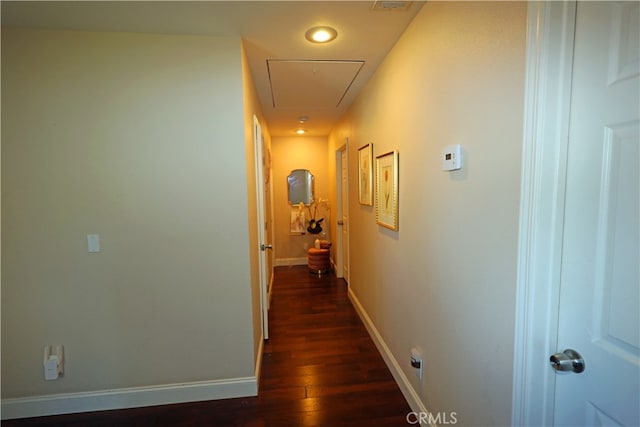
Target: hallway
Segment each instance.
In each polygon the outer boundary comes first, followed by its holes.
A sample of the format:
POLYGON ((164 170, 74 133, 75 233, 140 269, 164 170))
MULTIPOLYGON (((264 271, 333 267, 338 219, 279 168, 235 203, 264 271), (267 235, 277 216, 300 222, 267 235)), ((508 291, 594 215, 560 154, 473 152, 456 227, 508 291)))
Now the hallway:
POLYGON ((275 275, 274 294, 270 311, 270 338, 265 348, 260 386, 260 401, 272 408, 263 415, 268 425, 325 426, 357 425, 378 426, 406 426, 405 418, 410 409, 349 300, 345 282, 332 276, 320 278, 307 272, 306 267, 277 267, 275 275), (275 406, 281 407, 282 413, 276 413, 275 406))
POLYGON ((244 426, 248 427, 271 426, 328 426, 364 426, 395 427, 407 425, 406 417, 410 409, 349 300, 345 282, 332 275, 320 278, 308 273, 306 266, 276 267, 273 297, 270 312, 270 338, 265 344, 260 384, 259 397, 242 398, 120 410, 3 421, 3 427, 66 426, 100 427, 115 426, 244 426))

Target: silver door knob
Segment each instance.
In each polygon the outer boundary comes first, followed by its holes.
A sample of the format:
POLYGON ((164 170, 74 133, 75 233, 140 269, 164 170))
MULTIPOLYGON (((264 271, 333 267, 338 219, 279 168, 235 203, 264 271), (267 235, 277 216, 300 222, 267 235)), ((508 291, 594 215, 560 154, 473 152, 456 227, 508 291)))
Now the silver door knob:
POLYGON ((559 371, 571 371, 575 373, 582 373, 585 369, 585 364, 584 360, 580 354, 576 351, 571 349, 566 349, 561 353, 557 353, 551 356, 550 357, 550 363, 554 370, 559 371))
POLYGON ((273 246, 268 244, 267 245, 263 244, 261 244, 260 247, 261 250, 264 251, 268 249, 273 249, 273 246))

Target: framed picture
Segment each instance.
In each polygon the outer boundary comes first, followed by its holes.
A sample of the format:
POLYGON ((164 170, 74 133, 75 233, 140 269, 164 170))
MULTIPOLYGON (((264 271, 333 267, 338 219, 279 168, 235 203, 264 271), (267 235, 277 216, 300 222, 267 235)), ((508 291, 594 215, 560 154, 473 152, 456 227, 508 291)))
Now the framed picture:
POLYGON ((296 208, 291 211, 290 224, 290 234, 305 234, 305 211, 296 208))
POLYGON ((376 222, 380 225, 393 230, 398 230, 398 182, 399 156, 397 151, 392 151, 376 157, 376 222))
POLYGON ((367 144, 358 149, 359 169, 358 167, 359 175, 359 204, 371 206, 373 205, 373 178, 372 180, 373 172, 373 144, 367 144))

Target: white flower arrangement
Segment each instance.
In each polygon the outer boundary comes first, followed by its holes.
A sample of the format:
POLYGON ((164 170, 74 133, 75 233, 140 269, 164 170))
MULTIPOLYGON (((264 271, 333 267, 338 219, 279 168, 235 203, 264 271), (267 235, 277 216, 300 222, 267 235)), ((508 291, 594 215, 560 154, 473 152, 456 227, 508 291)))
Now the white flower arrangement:
POLYGON ((317 219, 318 213, 319 208, 321 214, 323 210, 328 212, 330 208, 328 200, 319 197, 316 199, 312 200, 310 204, 306 206, 301 202, 298 207, 301 212, 306 207, 309 212, 309 217, 307 231, 312 234, 318 234, 322 232, 321 224, 324 220, 324 217, 317 219))

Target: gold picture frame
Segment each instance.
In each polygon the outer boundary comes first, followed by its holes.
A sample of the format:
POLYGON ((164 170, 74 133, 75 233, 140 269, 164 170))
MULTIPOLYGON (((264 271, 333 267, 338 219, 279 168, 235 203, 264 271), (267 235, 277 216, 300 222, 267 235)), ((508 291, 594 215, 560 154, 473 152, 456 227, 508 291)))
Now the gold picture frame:
POLYGON ((376 157, 376 220, 377 224, 395 231, 398 230, 398 198, 399 154, 395 150, 376 157))
POLYGON ((373 144, 370 143, 363 146, 358 149, 358 160, 359 168, 358 166, 359 178, 359 203, 363 205, 373 206, 373 144))

